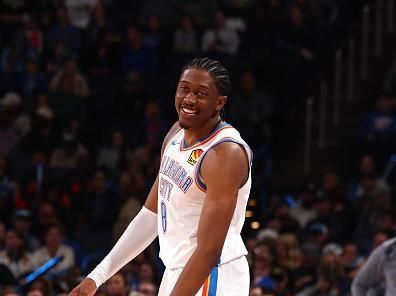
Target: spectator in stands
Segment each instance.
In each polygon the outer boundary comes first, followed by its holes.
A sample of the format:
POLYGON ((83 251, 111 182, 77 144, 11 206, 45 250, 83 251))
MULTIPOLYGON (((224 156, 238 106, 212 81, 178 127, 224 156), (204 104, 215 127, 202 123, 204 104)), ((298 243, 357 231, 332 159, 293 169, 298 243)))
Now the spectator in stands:
POLYGON ((197 37, 197 33, 193 21, 190 16, 184 14, 181 18, 179 25, 174 32, 173 39, 173 51, 180 54, 195 54, 198 50, 197 37))
POLYGON ((350 242, 344 245, 342 257, 341 258, 344 267, 344 271, 347 278, 351 280, 355 277, 361 267, 364 263, 365 260, 364 257, 359 254, 358 246, 354 242, 350 242))
POLYGON ((86 247, 89 251, 96 250, 100 245, 100 250, 104 250, 112 245, 112 238, 113 224, 116 219, 120 204, 120 198, 116 194, 112 186, 108 186, 111 184, 106 171, 101 168, 97 168, 92 174, 91 187, 88 192, 81 196, 81 199, 76 206, 76 209, 84 221, 85 226, 83 230, 83 238, 81 238, 83 247, 86 247))
POLYGON ((43 238, 45 235, 45 230, 49 228, 50 226, 55 225, 60 223, 59 217, 57 215, 53 207, 50 203, 46 202, 43 202, 38 205, 36 210, 35 215, 38 218, 33 221, 33 225, 34 233, 39 237, 43 238))
POLYGON ((144 296, 153 296, 157 295, 157 291, 158 289, 156 285, 154 283, 150 282, 144 282, 139 285, 138 291, 144 296))
POLYGON ((29 289, 26 294, 26 296, 46 296, 44 292, 42 290, 38 289, 29 289))
POLYGON ((15 279, 20 279, 24 275, 25 275, 33 270, 35 266, 35 261, 31 254, 27 252, 24 243, 24 238, 17 233, 12 229, 8 229, 6 233, 5 244, 4 250, 0 251, 0 264, 6 265, 13 275, 15 279))
POLYGON ((24 112, 22 104, 23 104, 21 97, 18 93, 8 92, 4 96, 0 103, 1 112, 3 112, 7 114, 12 125, 20 137, 23 138, 30 129, 31 126, 30 117, 24 112))
POLYGON ((286 233, 280 235, 277 241, 277 251, 276 255, 279 266, 284 268, 292 272, 296 270, 301 266, 302 262, 302 257, 301 248, 299 244, 298 240, 295 234, 291 233, 286 233))
POLYGON ((121 38, 118 33, 108 21, 107 18, 107 14, 104 6, 100 3, 98 3, 93 12, 93 18, 89 26, 86 31, 85 37, 84 60, 82 63, 83 66, 87 66, 92 74, 96 76, 104 75, 108 75, 111 70, 119 71, 120 59, 119 55, 121 38))
POLYGON ((7 156, 10 151, 20 142, 24 134, 29 127, 29 124, 27 128, 24 120, 20 121, 18 114, 19 105, 21 104, 21 100, 20 96, 15 93, 7 93, 0 102, 0 154, 7 156))
POLYGON ((313 223, 308 225, 306 228, 306 238, 302 247, 302 249, 306 249, 305 250, 309 249, 311 254, 315 255, 317 254, 321 254, 322 249, 328 241, 329 239, 329 230, 327 226, 321 223, 313 223))
POLYGON ((120 173, 119 181, 119 185, 120 195, 123 200, 123 204, 122 204, 119 212, 118 217, 114 225, 113 234, 113 240, 117 241, 126 228, 132 220, 138 213, 142 206, 142 201, 138 198, 143 194, 139 193, 139 176, 129 174, 126 170, 120 173))
POLYGON ((32 225, 31 223, 32 215, 30 211, 25 209, 20 209, 15 212, 13 225, 15 232, 16 232, 22 237, 23 237, 27 250, 31 252, 35 250, 39 247, 41 246, 41 244, 39 240, 35 237, 31 231, 31 227, 32 225))
POLYGON ((72 133, 68 131, 64 131, 63 136, 63 141, 62 145, 56 148, 53 152, 51 156, 50 163, 51 168, 66 169, 73 169, 77 168, 79 160, 87 155, 88 153, 86 149, 82 144, 77 141, 76 136, 72 133))
POLYGON ((43 33, 39 25, 35 16, 31 15, 30 15, 26 21, 25 24, 24 32, 25 36, 26 44, 31 55, 32 54, 41 54, 43 50, 43 33))
POLYGON ((292 217, 293 217, 298 221, 301 228, 305 228, 306 224, 310 221, 316 218, 316 211, 314 207, 314 202, 316 197, 317 191, 316 185, 312 182, 308 182, 306 186, 304 186, 303 190, 299 193, 296 205, 290 209, 290 213, 292 217))
POLYGON ((241 74, 239 91, 236 93, 234 98, 230 102, 229 114, 232 122, 235 122, 242 135, 253 149, 256 149, 262 145, 270 143, 270 133, 269 135, 270 126, 273 110, 273 99, 266 91, 258 88, 256 77, 252 71, 246 70, 241 74))
POLYGON ((105 291, 105 295, 108 296, 127 296, 129 291, 124 274, 120 273, 122 272, 117 272, 116 274, 112 276, 109 280, 106 281, 104 289, 105 291))
POLYGON ((275 262, 276 258, 275 247, 276 241, 264 240, 258 244, 253 253, 254 257, 253 266, 251 266, 253 272, 253 276, 252 280, 255 285, 262 286, 263 282, 269 280, 271 271, 275 262))
POLYGON ((42 153, 46 158, 48 163, 52 153, 55 149, 60 139, 54 125, 54 113, 50 107, 41 106, 43 107, 38 107, 33 115, 32 122, 32 127, 26 136, 23 142, 24 147, 28 148, 30 152, 35 153, 42 153))
POLYGON ((74 26, 70 24, 68 15, 66 7, 58 7, 56 13, 57 22, 48 32, 46 37, 47 37, 49 49, 53 49, 57 44, 61 43, 65 47, 67 51, 77 52, 80 47, 80 33, 78 29, 74 26))
POLYGON ((233 30, 229 29, 226 25, 226 17, 222 11, 217 11, 214 20, 214 27, 211 28, 205 31, 202 38, 202 51, 206 53, 223 56, 225 57, 234 55, 237 53, 240 42, 240 39, 237 33, 233 30))
POLYGON ((382 169, 388 160, 390 154, 394 152, 396 141, 396 116, 393 99, 389 95, 383 94, 376 100, 376 109, 368 113, 362 121, 359 133, 360 145, 364 145, 362 149, 365 152, 372 153, 376 160, 379 169, 382 169))
POLYGON ((156 274, 154 266, 148 262, 144 262, 140 265, 139 269, 138 274, 139 285, 143 283, 155 283, 156 281, 156 274))
POLYGON ((90 90, 86 79, 79 69, 77 63, 76 59, 77 57, 73 54, 69 54, 71 55, 66 56, 63 63, 63 67, 55 74, 51 81, 50 86, 50 90, 54 92, 61 92, 70 93, 76 96, 81 97, 85 97, 89 96, 90 90), (67 82, 70 83, 70 88, 65 88, 65 80, 66 78, 71 80, 67 82))
POLYGON ((162 141, 168 129, 167 121, 163 117, 161 111, 162 111, 158 102, 154 101, 151 101, 146 104, 145 110, 144 117, 139 124, 139 130, 138 143, 145 145, 152 151, 160 151, 162 141))
POLYGON ((33 256, 36 262, 36 267, 40 266, 52 258, 57 256, 61 256, 64 258, 55 266, 47 273, 53 276, 60 276, 65 274, 70 268, 74 266, 75 262, 75 257, 74 250, 70 247, 62 243, 63 237, 63 232, 60 225, 54 224, 46 228, 44 239, 45 244, 40 248, 34 252, 33 256))
POLYGON ((126 37, 125 44, 121 50, 121 67, 124 73, 128 73, 131 71, 135 71, 140 74, 144 74, 151 73, 156 70, 157 66, 157 61, 156 52, 153 48, 149 48, 144 45, 143 40, 143 33, 139 27, 135 25, 129 25, 126 32, 126 37))
POLYGON ((97 167, 103 167, 109 172, 110 176, 115 177, 117 173, 121 170, 126 169, 131 161, 132 156, 125 141, 124 134, 120 131, 114 131, 112 136, 111 145, 110 147, 106 147, 102 148, 99 152, 97 163, 97 167))
POLYGON ((209 0, 196 1, 194 0, 187 0, 182 2, 181 8, 182 13, 186 15, 190 15, 195 23, 200 27, 206 27, 210 25, 216 13, 217 3, 213 1, 209 0))
POLYGON ((28 57, 25 63, 25 70, 20 77, 18 81, 18 88, 23 98, 23 105, 24 109, 30 113, 33 111, 35 100, 36 96, 47 91, 48 87, 48 80, 45 74, 40 71, 39 64, 38 56, 31 55, 33 56, 28 57))
POLYGON ((131 145, 136 145, 137 140, 136 137, 137 133, 132 131, 131 126, 135 126, 143 119, 145 107, 148 100, 148 96, 142 85, 140 75, 136 72, 129 72, 126 76, 121 89, 114 99, 112 110, 113 124, 120 127, 129 126, 129 133, 126 134, 127 137, 127 143, 131 145), (131 133, 133 134, 133 138, 128 138, 131 133))
POLYGON ((360 176, 360 179, 356 189, 355 194, 351 197, 355 200, 358 200, 364 197, 368 198, 374 201, 378 199, 378 198, 381 194, 390 192, 390 190, 389 185, 384 182, 385 181, 376 177, 378 176, 374 173, 368 173, 360 176))
POLYGON ((0 221, 0 250, 3 250, 5 245, 5 238, 6 232, 6 228, 4 223, 0 221))
POLYGON ((157 51, 160 49, 161 41, 161 33, 160 31, 161 27, 160 20, 159 16, 155 15, 151 15, 149 16, 148 16, 145 22, 145 29, 143 37, 143 46, 150 49, 155 49, 153 50, 157 51))
POLYGON ((97 4, 99 0, 65 0, 64 3, 67 9, 67 11, 71 24, 77 28, 82 29, 86 29, 90 21, 91 16, 94 8, 97 4))

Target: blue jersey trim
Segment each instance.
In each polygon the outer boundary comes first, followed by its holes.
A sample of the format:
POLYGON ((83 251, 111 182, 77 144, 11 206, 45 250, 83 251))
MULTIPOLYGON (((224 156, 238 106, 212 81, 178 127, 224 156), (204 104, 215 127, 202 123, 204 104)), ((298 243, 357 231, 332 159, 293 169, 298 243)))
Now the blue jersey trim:
POLYGON ((217 289, 218 275, 218 266, 216 265, 213 269, 210 275, 210 284, 209 289, 208 296, 216 296, 217 289))
POLYGON ((247 151, 249 163, 250 167, 252 165, 253 153, 250 147, 244 143, 237 140, 233 138, 227 137, 226 137, 217 142, 212 146, 207 149, 201 156, 196 165, 194 172, 194 179, 199 189, 200 189, 206 193, 207 189, 206 185, 203 180, 200 173, 202 162, 208 151, 214 147, 215 147, 220 144, 226 142, 231 142, 244 146, 247 151), (248 152, 248 151, 250 151, 250 156, 248 152))

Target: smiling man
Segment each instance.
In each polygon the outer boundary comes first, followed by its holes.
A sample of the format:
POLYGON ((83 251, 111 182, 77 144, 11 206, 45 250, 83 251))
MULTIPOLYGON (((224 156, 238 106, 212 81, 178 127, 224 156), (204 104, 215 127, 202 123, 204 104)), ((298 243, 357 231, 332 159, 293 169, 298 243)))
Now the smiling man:
POLYGON ((140 213, 135 217, 114 247, 106 257, 70 295, 93 295, 99 286, 147 247, 158 234, 160 243, 160 256, 166 267, 159 291, 160 296, 212 295, 243 296, 249 294, 249 271, 246 256, 247 252, 240 234, 244 223, 246 207, 251 185, 251 166, 252 152, 240 136, 238 131, 222 120, 221 113, 230 91, 230 81, 228 71, 217 61, 206 58, 193 60, 185 66, 180 77, 175 97, 175 105, 178 116, 178 120, 170 130, 163 143, 161 164, 158 176, 140 213))

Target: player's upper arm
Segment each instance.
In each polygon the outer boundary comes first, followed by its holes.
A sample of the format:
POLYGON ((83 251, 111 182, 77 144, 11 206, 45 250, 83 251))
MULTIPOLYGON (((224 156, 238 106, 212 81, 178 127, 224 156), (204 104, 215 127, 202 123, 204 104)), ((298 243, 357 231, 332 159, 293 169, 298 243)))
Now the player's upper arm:
POLYGON ((246 181, 249 173, 249 159, 246 151, 241 145, 233 142, 223 142, 209 150, 202 162, 200 173, 203 180, 206 185, 208 192, 231 193, 237 193, 246 181))
MULTIPOLYGON (((158 178, 156 178, 155 182, 154 182, 148 195, 145 203, 145 207, 156 213, 157 213, 157 207, 158 195, 157 197, 158 191, 158 178)), ((167 143, 180 129, 179 123, 177 121, 171 128, 168 132, 164 139, 161 150, 161 157, 163 153, 167 143)))

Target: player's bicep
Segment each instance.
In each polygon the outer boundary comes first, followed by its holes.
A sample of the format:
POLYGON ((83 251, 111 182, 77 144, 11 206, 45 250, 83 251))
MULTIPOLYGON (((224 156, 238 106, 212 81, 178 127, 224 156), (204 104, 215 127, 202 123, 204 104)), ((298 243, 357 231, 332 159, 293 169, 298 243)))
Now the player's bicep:
POLYGON ((245 149, 239 144, 232 142, 224 142, 208 151, 203 160, 201 165, 200 174, 208 190, 214 193, 219 193, 219 197, 237 193, 242 185, 246 182, 249 172, 249 160, 245 149))
POLYGON ((206 185, 207 190, 198 229, 198 247, 202 241, 206 247, 220 250, 223 244, 236 206, 240 184, 246 179, 246 175, 248 171, 248 162, 244 153, 238 144, 232 143, 224 143, 213 148, 206 154, 201 166, 201 175, 206 185))

